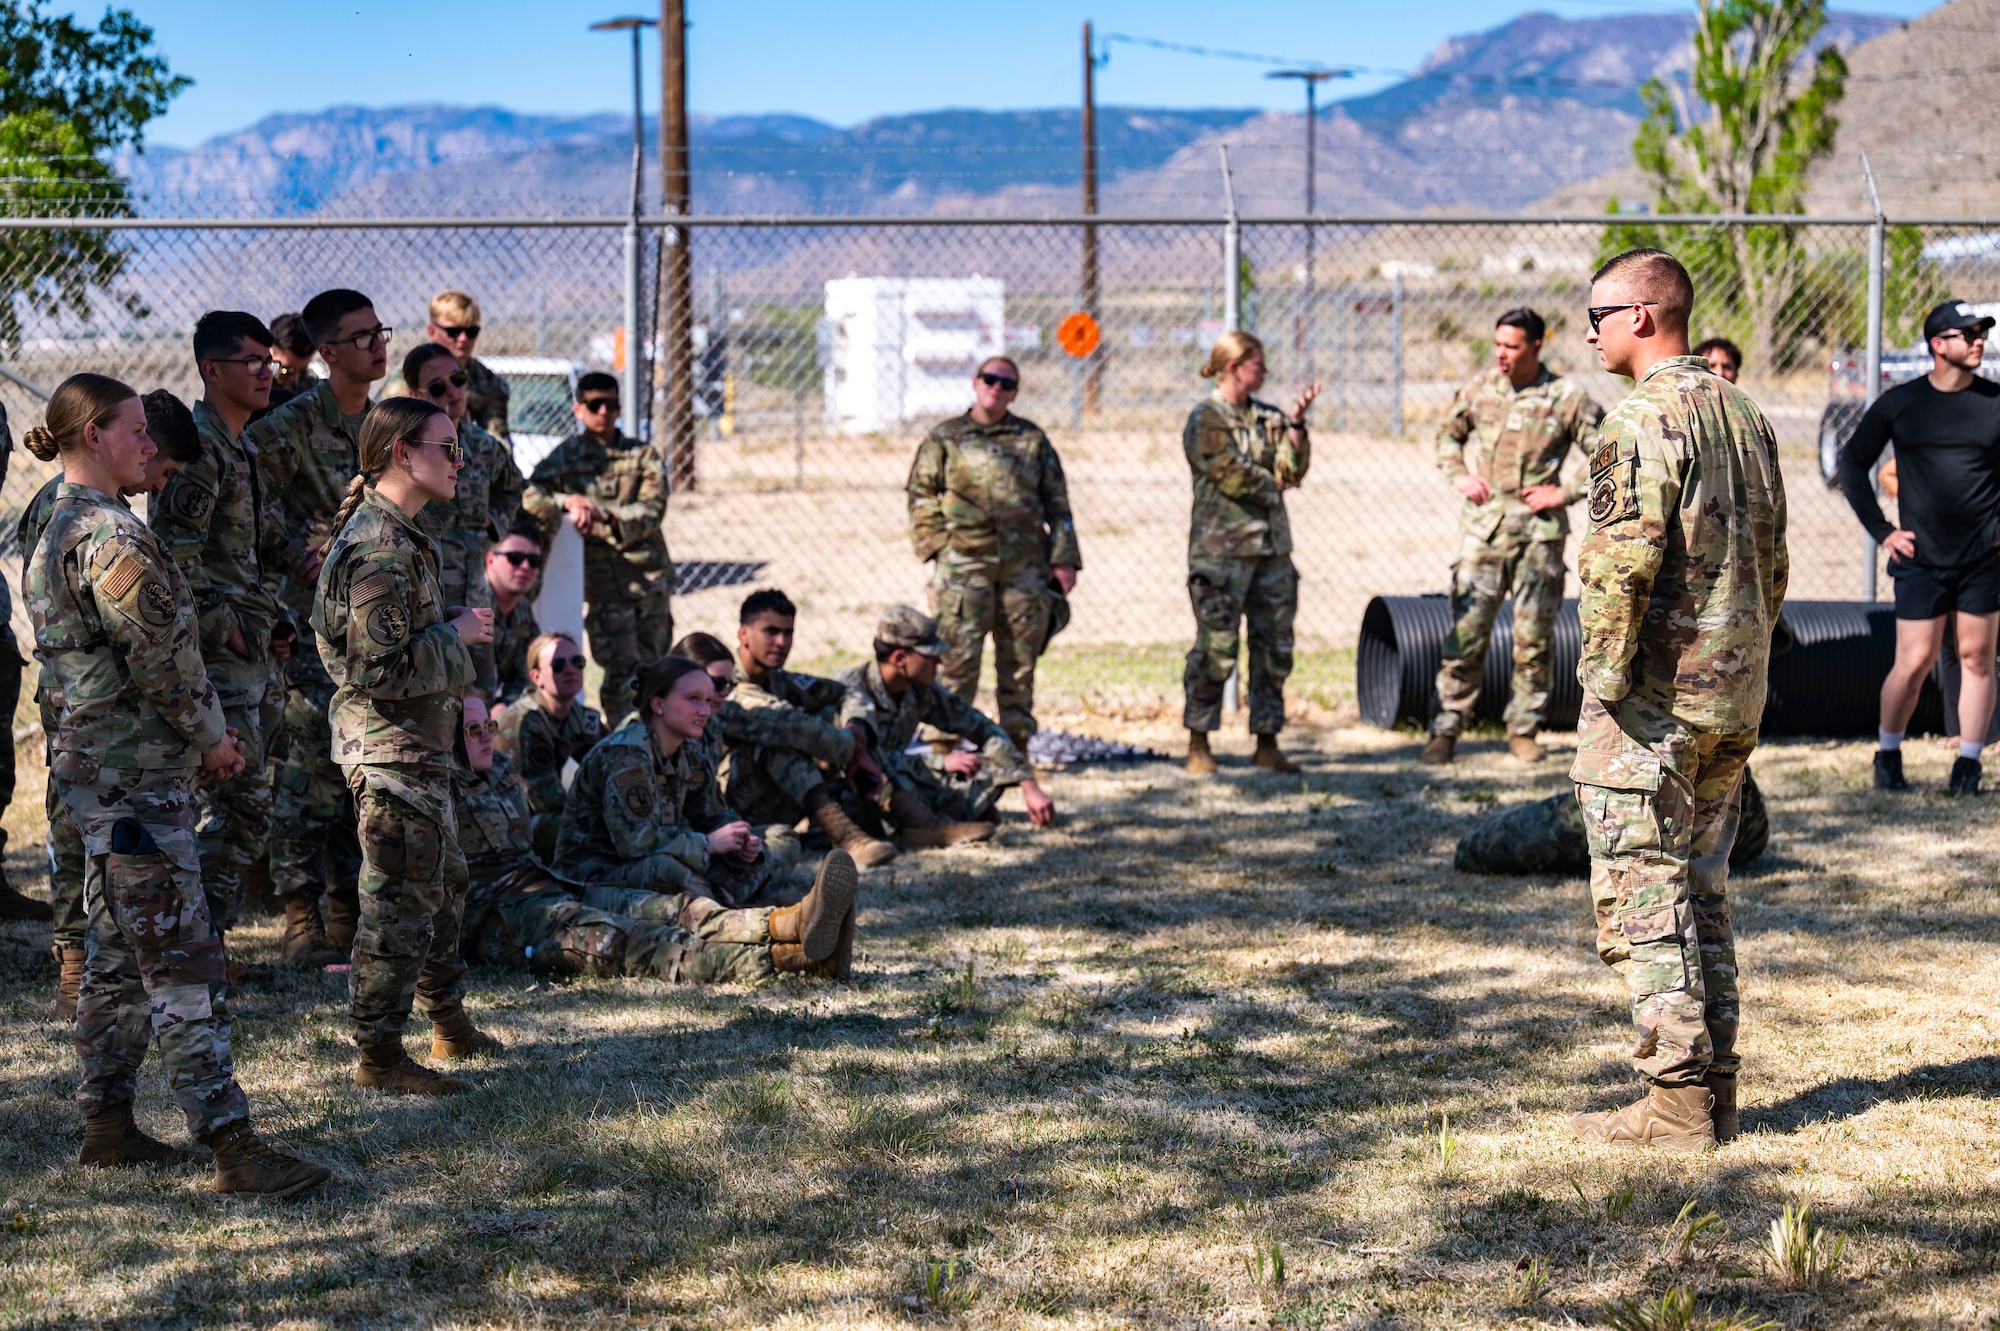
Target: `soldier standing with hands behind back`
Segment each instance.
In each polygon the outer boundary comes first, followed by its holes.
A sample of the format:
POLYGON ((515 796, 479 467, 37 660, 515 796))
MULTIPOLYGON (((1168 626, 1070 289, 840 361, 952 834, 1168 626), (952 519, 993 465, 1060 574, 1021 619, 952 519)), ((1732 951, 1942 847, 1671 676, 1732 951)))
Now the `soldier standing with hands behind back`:
POLYGON ((940 664, 939 682, 970 704, 975 700, 986 637, 993 637, 998 722, 1024 754, 1037 727, 1032 711, 1035 666, 1050 637, 1057 593, 1064 599, 1073 591, 1081 562, 1062 466, 1044 431, 1009 410, 1019 390, 1020 371, 1011 357, 991 357, 980 364, 973 379, 974 407, 932 429, 918 449, 907 484, 913 543, 920 559, 934 562, 930 599, 947 651, 940 664))
POLYGON ((1599 953, 1630 985, 1637 1038, 1633 1064, 1648 1086, 1647 1097, 1621 1110, 1573 1117, 1578 1136, 1608 1144, 1699 1151, 1736 1135, 1738 993, 1732 922, 1725 892, 1729 857, 1738 831, 1743 780, 1764 710, 1771 638, 1788 581, 1785 500, 1772 428, 1752 401, 1689 352, 1686 331, 1695 291, 1683 265, 1662 250, 1636 249, 1613 258, 1592 279, 1589 337, 1607 371, 1635 379, 1634 391, 1607 418, 1591 460, 1588 531, 1579 554, 1582 710, 1574 769, 1589 847, 1599 953))
POLYGON ((1451 582, 1452 633, 1446 641, 1436 686, 1440 707, 1421 761, 1447 764, 1479 697, 1489 639, 1502 600, 1511 590, 1515 600, 1513 690, 1506 717, 1511 752, 1518 761, 1540 762, 1545 754, 1536 740, 1551 687, 1553 635, 1565 583, 1563 552, 1569 530, 1567 506, 1583 497, 1580 482, 1565 487, 1559 475, 1572 444, 1584 449, 1604 416, 1601 410, 1572 380, 1551 373, 1539 360, 1546 324, 1534 310, 1519 307, 1500 316, 1494 334, 1495 365, 1460 389, 1438 434, 1438 467, 1465 500, 1461 518, 1462 544, 1451 582), (1468 439, 1477 443, 1470 467, 1465 456, 1468 439))

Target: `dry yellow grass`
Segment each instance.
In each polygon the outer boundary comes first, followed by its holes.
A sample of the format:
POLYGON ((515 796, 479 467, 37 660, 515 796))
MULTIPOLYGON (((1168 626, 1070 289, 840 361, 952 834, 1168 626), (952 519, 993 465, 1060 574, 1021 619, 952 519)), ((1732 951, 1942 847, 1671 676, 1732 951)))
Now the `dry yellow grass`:
MULTIPOLYGON (((1456 831, 1472 814, 1561 787, 1562 761, 1525 775, 1485 739, 1445 776, 1414 765, 1415 739, 1364 730, 1338 709, 1292 731, 1306 774, 1282 779, 1247 767, 1244 736, 1228 736, 1220 778, 1196 783, 1168 764, 1056 774, 1048 783, 1067 816, 1048 833, 1011 820, 994 847, 912 857, 865 879, 856 982, 704 990, 475 971, 472 1004, 508 1049, 472 1066, 476 1093, 441 1105, 354 1092, 339 979, 299 976, 236 1002, 238 1067, 262 1126, 336 1171, 331 1185, 289 1204, 218 1200, 199 1169, 106 1173, 75 1167, 74 1054, 47 1012, 46 926, 1 928, 0 1324, 369 1326, 1160 1325, 1374 1327, 1603 1325, 1612 1303, 1690 1289, 1696 1303, 1800 1326, 1990 1326, 2000 1305, 1993 999, 2000 918, 1989 810, 1925 793, 1894 800, 1867 791, 1865 745, 1772 743, 1756 761, 1773 809, 1773 851, 1734 883, 1744 988, 1745 1138, 1710 1157, 1662 1159, 1577 1146, 1563 1117, 1627 1097, 1625 994, 1594 956, 1582 882, 1466 877, 1448 867, 1456 831), (1803 1202, 1845 1248, 1831 1281, 1794 1289, 1762 1257, 1772 1219, 1803 1202)), ((15 880, 40 885, 27 847, 40 773, 29 767, 11 819, 15 880)), ((149 1064, 141 1118, 170 1138, 182 1131, 149 1064)), ((1179 747, 1170 711, 1117 729, 1161 749, 1179 747)), ((1928 745, 1910 753, 1913 780, 1935 792, 1948 758, 1928 745)), ((238 935, 254 960, 275 955, 269 924, 238 935)))

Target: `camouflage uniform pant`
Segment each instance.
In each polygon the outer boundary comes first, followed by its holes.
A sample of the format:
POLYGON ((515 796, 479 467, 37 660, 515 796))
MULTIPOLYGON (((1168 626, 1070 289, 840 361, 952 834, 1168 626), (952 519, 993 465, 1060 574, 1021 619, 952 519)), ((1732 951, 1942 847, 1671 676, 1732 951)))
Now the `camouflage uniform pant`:
POLYGON ((85 887, 88 930, 75 1036, 83 1076, 76 1097, 86 1114, 133 1101, 137 1073, 149 1043, 157 1038, 171 1089, 197 1141, 247 1115, 247 1099, 234 1079, 222 938, 210 925, 193 830, 192 770, 102 770, 87 786, 58 779, 62 805, 80 833, 86 852, 85 887))
MULTIPOLYGON (((563 886, 542 877, 503 894, 468 925, 469 959, 486 964, 564 974, 652 976, 678 983, 754 982, 772 975, 767 908, 724 912, 704 938, 674 922, 645 920, 584 903, 563 886)), ((670 899, 632 889, 609 889, 599 893, 607 900, 635 899, 641 909, 657 909, 670 899)))
POLYGON ((272 830, 268 839, 273 895, 281 899, 292 896, 319 898, 327 882, 327 851, 337 829, 354 823, 354 808, 345 773, 332 759, 332 739, 328 711, 335 689, 314 648, 301 636, 287 670, 288 687, 284 710, 285 753, 272 790, 272 830))
POLYGON ((671 572, 631 572, 625 581, 603 587, 587 577, 585 626, 590 657, 605 672, 599 691, 599 707, 609 734, 632 709, 637 673, 664 656, 674 640, 670 597, 671 572))
POLYGON ((986 638, 992 636, 998 724, 1023 751, 1038 725, 1032 711, 1036 662, 1047 638, 1050 609, 1046 588, 1051 572, 1042 562, 1010 566, 989 561, 959 559, 947 551, 937 558, 927 595, 945 647, 937 681, 970 703, 977 695, 986 638))
MULTIPOLYGON (((0 703, 10 728, 20 700, 24 662, 10 625, 0 625, 0 703)), ((16 755, 14 746, 10 741, 0 759, 0 815, 4 815, 12 800, 16 786, 16 755)), ((4 857, 6 834, 4 827, 0 827, 0 858, 4 857)))
POLYGON ((959 822, 982 820, 991 815, 1003 793, 1012 783, 995 783, 984 769, 969 778, 942 772, 937 756, 923 757, 905 754, 888 772, 889 780, 878 790, 875 801, 886 818, 894 790, 900 788, 918 793, 936 816, 959 822))
POLYGON ((725 762, 725 796, 729 806, 754 825, 793 826, 807 814, 807 801, 815 789, 826 785, 826 775, 814 760, 796 749, 761 746, 740 746, 730 751, 725 762))
POLYGON ((1479 698, 1491 632, 1501 604, 1511 589, 1515 601, 1512 694, 1504 715, 1509 735, 1534 736, 1541 727, 1552 681, 1552 643, 1566 578, 1562 541, 1525 540, 1503 532, 1490 541, 1467 536, 1452 571, 1451 608, 1454 626, 1444 645, 1442 665, 1435 684, 1441 708, 1432 722, 1433 734, 1459 736, 1473 713, 1479 698))
POLYGON ((1694 733, 1629 701, 1614 715, 1595 699, 1586 699, 1579 727, 1578 793, 1591 853, 1591 885, 1601 958, 1625 977, 1631 989, 1637 1038, 1633 1065, 1642 1076, 1664 1086, 1697 1084, 1708 1069, 1734 1076, 1740 1061, 1734 1050, 1740 1007, 1732 922, 1726 891, 1730 855, 1738 829, 1743 772, 1758 740, 1756 731, 1725 735, 1694 733))
POLYGON ((427 1013, 462 1001, 465 969, 460 956, 460 931, 467 884, 465 861, 459 848, 448 769, 412 764, 367 764, 347 771, 356 804, 361 848, 360 905, 349 976, 351 1010, 357 1031, 401 1038, 413 1005, 427 1013))
POLYGON ((217 690, 227 726, 234 728, 244 745, 245 768, 238 776, 218 785, 204 784, 197 792, 198 809, 197 839, 212 923, 220 932, 236 927, 245 874, 267 848, 272 823, 272 794, 266 761, 268 722, 274 710, 273 697, 283 686, 268 662, 221 659, 208 664, 208 673, 217 690))
MULTIPOLYGON (((48 826, 46 845, 53 916, 53 941, 57 949, 83 949, 86 945, 88 922, 85 900, 86 857, 82 839, 62 804, 57 781, 51 778, 45 784, 45 810, 48 826)), ((45 736, 54 737, 60 719, 48 698, 37 693, 45 736)), ((45 758, 52 758, 52 751, 45 751, 45 758)))
POLYGON ((1257 735, 1275 735, 1284 728, 1283 686, 1292 669, 1298 576, 1289 556, 1190 558, 1188 584, 1197 630, 1194 646, 1187 655, 1184 679, 1186 729, 1210 733, 1220 727, 1224 685, 1239 656, 1239 625, 1247 619, 1249 730, 1257 735))
POLYGON ((674 922, 698 938, 734 942, 768 942, 768 932, 758 933, 768 912, 754 909, 789 905, 801 899, 811 888, 814 875, 800 864, 801 845, 788 827, 761 828, 767 850, 755 863, 747 864, 730 856, 715 858, 702 874, 673 856, 662 854, 629 861, 590 860, 576 869, 576 877, 591 884, 581 892, 582 902, 597 909, 650 922, 674 922))

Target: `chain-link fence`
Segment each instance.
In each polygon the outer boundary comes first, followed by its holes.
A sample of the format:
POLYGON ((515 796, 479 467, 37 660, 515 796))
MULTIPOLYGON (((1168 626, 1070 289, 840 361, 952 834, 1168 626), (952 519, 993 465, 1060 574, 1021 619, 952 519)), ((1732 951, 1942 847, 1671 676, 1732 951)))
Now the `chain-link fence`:
MULTIPOLYGON (((1785 450, 1796 597, 1855 598, 1864 587, 1864 535, 1821 473, 1822 427, 1850 428, 1862 396, 1870 227, 1865 221, 1680 225, 1627 216, 1600 220, 1243 222, 1240 272, 1225 272, 1219 221, 691 220, 693 352, 683 385, 656 373, 656 416, 670 391, 692 400, 694 481, 674 496, 667 533, 683 572, 678 624, 725 627, 748 585, 782 585, 802 604, 802 652, 864 649, 875 609, 893 600, 923 601, 926 573, 907 543, 903 478, 928 425, 965 408, 977 359, 1004 348, 1024 371, 1018 412, 1044 425, 1065 460, 1085 561, 1067 642, 1144 644, 1179 641, 1191 631, 1183 580, 1189 485, 1180 425, 1206 387, 1195 371, 1225 322, 1231 276, 1241 283, 1241 320, 1268 345, 1274 401, 1309 376, 1323 381, 1310 478, 1290 499, 1302 587, 1298 629, 1302 646, 1352 644, 1368 597, 1442 591, 1457 547, 1458 498, 1435 472, 1432 437, 1456 386, 1488 362, 1494 318, 1516 304, 1537 308, 1551 325, 1545 359, 1608 407, 1625 391, 1583 344, 1585 295, 1594 263, 1627 243, 1657 241, 1688 257, 1698 285, 1694 334, 1730 336, 1749 356, 1742 384, 1766 408, 1785 450), (1103 328, 1099 348, 1080 361, 1057 344, 1058 323, 1088 304, 1103 328), (1081 277, 1093 248, 1098 293, 1087 300, 1081 277)), ((620 224, 605 221, 260 225, 141 222, 88 231, 0 220, 0 321, 17 334, 0 389, 17 434, 41 415, 34 392, 84 368, 194 395, 188 335, 201 310, 236 307, 270 317, 333 285, 363 289, 397 331, 391 359, 423 335, 427 297, 448 286, 473 292, 483 307, 482 357, 540 357, 608 369, 619 352, 623 285, 620 224)), ((1947 293, 1976 302, 2000 300, 2000 222, 1887 226, 1883 299, 1887 373, 1902 377, 1928 365, 1912 348, 1923 310, 1947 293)), ((17 450, 0 509, 15 513, 49 471, 17 450)))

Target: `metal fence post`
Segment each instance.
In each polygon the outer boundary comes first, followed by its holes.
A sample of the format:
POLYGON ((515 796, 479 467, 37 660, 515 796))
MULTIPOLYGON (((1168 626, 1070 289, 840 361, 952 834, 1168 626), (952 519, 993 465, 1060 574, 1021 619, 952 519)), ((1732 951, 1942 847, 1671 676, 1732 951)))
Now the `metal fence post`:
POLYGON ((1399 268, 1392 277, 1392 395, 1390 425, 1390 434, 1401 437, 1404 428, 1403 411, 1404 343, 1403 278, 1399 268))
MULTIPOLYGON (((1886 223, 1872 171, 1864 149, 1860 154, 1862 171, 1874 216, 1870 229, 1868 257, 1866 383, 1864 390, 1864 405, 1872 405, 1881 392, 1886 223)), ((1862 600, 1872 603, 1877 599, 1878 545, 1874 538, 1864 534, 1865 559, 1862 600)))
MULTIPOLYGON (((1227 213, 1224 232, 1224 321, 1227 331, 1238 331, 1241 326, 1241 230, 1230 173, 1227 144, 1219 146, 1227 213)), ((1237 666, 1234 662, 1224 684, 1223 710, 1229 714, 1240 710, 1240 690, 1237 666)))

